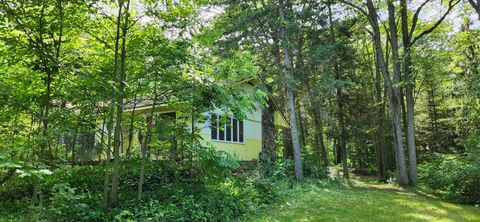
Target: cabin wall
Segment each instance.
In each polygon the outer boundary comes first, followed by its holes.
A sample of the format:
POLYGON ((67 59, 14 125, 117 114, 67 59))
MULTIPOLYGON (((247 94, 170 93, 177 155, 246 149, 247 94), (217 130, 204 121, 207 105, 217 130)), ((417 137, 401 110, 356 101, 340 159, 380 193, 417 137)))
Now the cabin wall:
MULTIPOLYGON (((254 111, 246 115, 246 119, 243 120, 244 124, 244 142, 218 141, 213 141, 211 138, 211 133, 210 124, 208 121, 204 123, 196 123, 196 128, 200 130, 200 135, 203 139, 203 143, 207 145, 211 145, 217 149, 224 151, 234 156, 237 160, 244 161, 257 160, 262 147, 262 117, 260 104, 257 101, 256 105, 257 109, 254 111)), ((170 107, 164 104, 160 104, 155 109, 155 114, 167 113, 172 112, 176 112, 176 122, 191 121, 188 114, 179 112, 179 107, 170 107)), ((132 158, 140 154, 140 145, 138 131, 133 131, 132 144, 130 148, 132 158)), ((121 150, 121 155, 125 155, 129 145, 128 139, 129 131, 129 126, 125 126, 123 134, 123 146, 121 150)), ((274 122, 277 127, 288 127, 288 124, 277 110, 274 114, 274 122)), ((148 116, 151 112, 151 107, 136 108, 134 114, 136 116, 148 116)), ((247 91, 255 90, 253 86, 247 83, 243 83, 238 86, 247 91)), ((216 110, 212 112, 225 116, 234 116, 230 113, 225 113, 220 110, 216 110)), ((187 128, 190 129, 190 124, 187 124, 187 128)), ((209 116, 210 112, 203 115, 209 116)), ((98 134, 97 138, 101 137, 98 134)))
POLYGON ((202 136, 204 143, 213 145, 217 150, 221 150, 226 152, 234 156, 238 160, 245 161, 256 160, 259 158, 259 154, 261 150, 262 142, 261 112, 261 109, 258 109, 252 113, 248 114, 246 119, 244 119, 244 141, 243 143, 224 141, 212 141, 211 136, 211 132, 210 123, 206 122, 204 125, 198 126, 203 128, 200 134, 202 136))

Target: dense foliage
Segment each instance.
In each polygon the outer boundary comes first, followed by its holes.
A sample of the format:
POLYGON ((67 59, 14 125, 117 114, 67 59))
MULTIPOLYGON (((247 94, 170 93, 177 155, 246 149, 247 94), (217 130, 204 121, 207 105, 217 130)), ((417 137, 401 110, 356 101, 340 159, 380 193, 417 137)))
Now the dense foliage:
POLYGON ((126 162, 122 164, 120 184, 121 190, 119 199, 121 204, 104 212, 101 207, 103 185, 97 181, 102 181, 104 174, 104 168, 100 166, 77 166, 73 167, 61 166, 51 175, 42 182, 41 195, 44 202, 38 206, 30 206, 30 200, 33 189, 33 177, 15 177, 0 189, 2 197, 2 218, 9 220, 23 220, 32 219, 36 221, 105 221, 119 220, 150 221, 166 220, 189 221, 224 221, 243 216, 261 206, 281 199, 291 182, 290 177, 284 174, 286 170, 291 172, 293 166, 280 161, 272 168, 274 177, 264 177, 263 170, 254 165, 246 166, 232 174, 232 169, 238 167, 238 163, 226 153, 215 151, 211 148, 203 147, 194 155, 198 156, 196 167, 192 169, 188 163, 181 163, 165 161, 152 161, 146 166, 144 190, 145 198, 143 202, 139 204, 135 199, 139 166, 135 161, 126 162), (9 215, 17 215, 10 219, 9 215))
POLYGON ((279 200, 304 177, 318 181, 336 177, 350 178, 350 174, 375 177, 380 183, 392 182, 402 186, 425 186, 433 193, 451 201, 478 205, 480 198, 480 32, 479 4, 471 0, 423 1, 391 0, 322 0, 215 1, 87 0, 0 0, 0 208, 0 219, 59 221, 172 221, 224 221, 242 217, 259 207, 279 200), (211 127, 209 113, 220 112, 238 120, 245 120, 254 111, 261 111, 261 128, 247 132, 261 134, 261 152, 252 161, 240 163, 228 153, 219 151, 200 135, 211 127), (275 120, 283 119, 289 126, 276 128, 275 120), (240 84, 251 84, 251 90, 244 90, 240 84))

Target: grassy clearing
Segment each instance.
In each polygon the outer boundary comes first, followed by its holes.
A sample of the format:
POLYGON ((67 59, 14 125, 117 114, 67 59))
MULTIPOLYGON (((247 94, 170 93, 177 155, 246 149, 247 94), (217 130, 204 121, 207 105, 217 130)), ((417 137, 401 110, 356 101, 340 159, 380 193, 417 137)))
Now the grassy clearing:
POLYGON ((276 221, 480 221, 480 208, 472 206, 455 204, 436 199, 421 192, 416 190, 399 188, 392 185, 355 180, 347 184, 336 182, 323 183, 313 182, 308 182, 297 186, 291 194, 283 203, 267 207, 259 210, 244 220, 246 221, 263 221, 267 222, 276 221))

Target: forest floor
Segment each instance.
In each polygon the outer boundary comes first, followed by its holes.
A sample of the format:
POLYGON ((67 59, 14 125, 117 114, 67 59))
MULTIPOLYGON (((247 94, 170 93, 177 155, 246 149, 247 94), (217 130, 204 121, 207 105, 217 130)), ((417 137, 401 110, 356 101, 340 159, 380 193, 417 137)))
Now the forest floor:
POLYGON ((347 183, 333 182, 309 182, 300 184, 296 186, 290 195, 281 203, 266 207, 258 210, 245 219, 245 221, 263 221, 267 222, 276 221, 394 221, 480 221, 480 207, 450 203, 429 195, 418 190, 409 188, 405 189, 388 184, 381 184, 363 179, 354 179, 347 183))

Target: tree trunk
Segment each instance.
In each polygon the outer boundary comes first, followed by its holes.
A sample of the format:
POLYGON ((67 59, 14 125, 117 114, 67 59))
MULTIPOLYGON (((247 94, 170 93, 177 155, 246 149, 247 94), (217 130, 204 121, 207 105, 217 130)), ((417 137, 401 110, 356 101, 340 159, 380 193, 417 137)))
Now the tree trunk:
MULTIPOLYGON (((400 65, 398 49, 398 41, 396 24, 395 11, 394 6, 392 2, 388 2, 389 21, 390 35, 390 40, 392 49, 393 69, 393 77, 395 85, 400 83, 400 65)), ((397 148, 396 156, 397 160, 397 173, 399 178, 399 182, 402 186, 408 184, 408 178, 406 174, 406 170, 404 153, 403 144, 403 134, 401 126, 401 120, 400 116, 399 116, 401 112, 394 112, 394 124, 397 142, 397 146, 401 147, 401 149, 397 148)), ((396 101, 402 101, 401 98, 400 88, 394 85, 393 90, 394 95, 396 95, 396 101)), ((393 104, 392 109, 399 109, 394 107, 395 99, 393 104)))
POLYGON ((104 112, 102 116, 103 116, 102 121, 102 125, 100 137, 100 149, 101 147, 98 157, 98 162, 101 163, 101 155, 103 151, 105 146, 104 145, 105 130, 106 120, 106 112, 104 112))
POLYGON ((273 113, 274 113, 273 109, 269 106, 262 109, 262 148, 259 159, 263 162, 268 164, 274 161, 275 161, 276 156, 275 143, 275 130, 273 113))
POLYGON ((133 138, 134 130, 134 116, 136 108, 137 103, 136 102, 137 98, 137 94, 135 93, 133 102, 134 102, 133 110, 132 110, 130 118, 130 122, 128 140, 128 144, 126 152, 126 159, 129 160, 131 155, 131 150, 133 138))
POLYGON ((328 166, 328 159, 325 144, 324 145, 323 130, 322 117, 320 113, 314 108, 312 108, 312 113, 315 131, 315 144, 317 152, 318 152, 319 158, 322 162, 323 166, 328 166))
POLYGON ((152 114, 151 115, 147 117, 147 129, 145 134, 141 143, 141 162, 140 166, 139 179, 137 189, 137 201, 140 202, 142 201, 143 191, 143 187, 145 171, 146 156, 146 152, 148 144, 150 140, 151 133, 150 130, 153 124, 153 108, 150 114, 152 114))
POLYGON ((290 129, 283 129, 282 132, 282 139, 284 148, 283 151, 283 156, 285 159, 289 159, 293 160, 294 159, 293 148, 292 138, 290 129))
POLYGON ((157 95, 157 79, 158 75, 155 75, 154 82, 154 88, 153 93, 154 95, 152 107, 149 117, 147 117, 147 127, 146 134, 144 137, 143 143, 141 143, 141 163, 139 177, 137 193, 137 200, 138 202, 142 201, 143 189, 144 178, 145 170, 145 165, 147 157, 147 149, 151 139, 151 130, 154 126, 154 113, 157 103, 158 98, 157 95))
MULTIPOLYGON (((280 92, 279 93, 283 98, 279 101, 280 105, 282 108, 286 107, 286 103, 283 101, 287 99, 283 90, 281 90, 285 88, 284 87, 282 83, 283 74, 281 60, 281 52, 277 44, 274 45, 273 53, 275 57, 275 63, 277 71, 277 74, 279 78, 279 85, 278 87, 280 92)), ((282 129, 281 133, 282 137, 283 149, 283 157, 286 159, 293 159, 293 146, 291 138, 291 132, 289 128, 285 129, 282 129)), ((274 35, 273 38, 274 42, 279 42, 279 39, 277 35, 274 35)))
POLYGON ((409 174, 410 184, 415 185, 417 184, 416 147, 415 140, 414 117, 414 81, 411 68, 412 64, 411 59, 411 37, 409 36, 408 23, 407 7, 406 0, 400 0, 401 13, 402 33, 403 44, 404 52, 404 64, 403 68, 404 76, 407 82, 406 87, 406 105, 407 110, 406 114, 407 136, 407 144, 409 164, 409 174))
MULTIPOLYGON (((298 94, 295 99, 297 108, 297 119, 299 124, 300 130, 300 141, 301 147, 305 147, 306 146, 306 142, 307 134, 308 127, 304 126, 306 125, 304 121, 301 104, 298 94)), ((304 64, 302 51, 303 49, 303 38, 301 35, 298 39, 296 61, 296 70, 295 75, 296 73, 297 78, 301 79, 305 74, 304 64)))
POLYGON ((315 102, 314 95, 311 89, 310 85, 308 81, 306 81, 305 85, 307 90, 310 103, 311 114, 312 114, 315 131, 315 144, 316 152, 318 153, 319 159, 323 162, 323 166, 328 166, 328 159, 323 136, 323 131, 322 116, 319 109, 317 102, 315 102))
MULTIPOLYGON (((307 93, 309 99, 311 115, 312 115, 315 129, 315 150, 318 156, 319 160, 323 162, 323 166, 328 166, 328 160, 326 150, 324 143, 323 133, 322 118, 319 108, 319 105, 315 98, 315 96, 311 88, 308 77, 304 82, 307 93)), ((300 70, 299 76, 303 75, 307 75, 305 68, 303 53, 303 44, 304 42, 302 37, 299 38, 297 53, 297 69, 300 70)), ((306 135, 306 129, 305 132, 306 135)))
POLYGON ((300 103, 299 101, 300 100, 295 98, 297 109, 296 115, 297 115, 298 124, 300 129, 300 133, 299 135, 301 147, 305 147, 306 145, 306 131, 303 120, 303 116, 300 103))
POLYGON ((336 165, 342 162, 342 151, 339 147, 339 141, 338 139, 334 139, 333 151, 334 157, 334 164, 336 165))
POLYGON ((121 137, 120 137, 122 129, 123 105, 125 82, 125 68, 126 46, 126 37, 128 25, 129 17, 129 12, 130 0, 126 0, 125 15, 125 20, 122 29, 122 36, 121 38, 122 42, 120 58, 120 77, 118 80, 118 89, 116 101, 116 118, 114 136, 114 158, 113 169, 112 186, 110 196, 111 202, 116 205, 118 196, 119 175, 120 155, 120 149, 122 145, 121 137))
MULTIPOLYGON (((113 128, 115 112, 115 106, 116 102, 115 97, 116 93, 115 86, 112 86, 112 96, 111 100, 109 118, 109 122, 107 127, 108 135, 106 150, 105 170, 104 185, 103 197, 102 206, 104 211, 106 211, 109 203, 108 199, 109 193, 110 171, 111 151, 110 146, 111 148, 113 138, 112 137, 113 128)), ((119 9, 117 17, 116 29, 115 48, 114 54, 113 75, 113 84, 116 84, 117 80, 118 60, 118 52, 120 37, 121 18, 123 6, 123 2, 119 4, 119 9)))
MULTIPOLYGON (((401 121, 400 92, 399 88, 393 86, 385 63, 381 41, 380 37, 381 35, 378 24, 378 17, 377 12, 372 0, 367 0, 367 5, 369 13, 369 20, 373 30, 373 35, 376 52, 377 64, 380 66, 384 80, 385 87, 388 89, 388 93, 392 114, 392 122, 394 130, 394 136, 396 153, 397 178, 400 185, 404 185, 408 184, 408 179, 407 175, 403 142, 403 132, 401 121)), ((396 31, 394 13, 392 9, 393 5, 390 5, 389 15, 389 19, 392 20, 390 30, 392 36, 393 33, 395 37, 391 37, 392 43, 392 49, 394 48, 393 44, 397 44, 396 40, 396 31)), ((396 45, 396 54, 394 57, 394 71, 394 84, 398 84, 399 79, 398 45, 396 45)))
POLYGON ((102 207, 104 211, 106 211, 108 207, 109 202, 108 201, 109 192, 110 172, 111 149, 112 139, 113 126, 114 116, 114 104, 111 104, 111 108, 109 116, 109 121, 107 125, 107 132, 108 136, 107 139, 107 143, 105 147, 105 151, 106 157, 104 165, 105 170, 104 181, 104 187, 103 194, 102 207))
POLYGON ((35 177, 34 188, 31 201, 32 206, 35 206, 37 202, 38 201, 39 201, 41 181, 40 177, 36 176, 35 177))
POLYGON ((78 129, 75 129, 75 131, 72 139, 71 154, 72 152, 71 161, 71 166, 74 166, 76 161, 75 156, 75 151, 76 153, 75 146, 76 148, 77 139, 78 129))
POLYGON ((377 128, 376 126, 375 136, 376 140, 374 148, 375 149, 376 159, 377 177, 378 181, 387 181, 387 158, 386 149, 385 126, 385 103, 384 98, 381 94, 385 92, 382 87, 381 80, 382 82, 379 66, 375 57, 377 55, 373 54, 374 57, 372 61, 369 50, 369 45, 365 45, 366 52, 363 58, 364 58, 365 63, 372 75, 375 75, 375 84, 374 82, 375 90, 375 104, 377 112, 376 111, 377 116, 376 120, 377 128), (373 71, 371 64, 373 60, 375 69, 373 71))
MULTIPOLYGON (((412 45, 419 39, 435 30, 452 10, 460 1, 452 0, 448 1, 448 9, 435 23, 435 24, 428 29, 422 32, 414 38, 410 36, 415 30, 416 21, 414 18, 414 23, 410 32, 408 29, 408 23, 407 6, 405 0, 400 1, 401 8, 402 26, 402 30, 404 45, 404 70, 407 81, 406 89, 407 109, 406 117, 407 127, 407 144, 409 156, 409 166, 410 183, 414 185, 417 183, 416 160, 415 132, 414 127, 414 99, 413 94, 415 81, 412 74, 411 66, 412 64, 410 54, 412 45)), ((476 4, 472 1, 469 2, 474 3, 473 6, 478 8, 478 0, 476 4)))
POLYGON ((469 2, 476 12, 478 16, 479 21, 480 19, 480 0, 468 0, 469 2))
MULTIPOLYGON (((47 55, 45 55, 47 50, 44 48, 42 48, 43 54, 45 54, 41 56, 43 69, 46 73, 45 84, 46 87, 43 104, 41 121, 43 125, 42 137, 43 136, 40 146, 41 152, 40 150, 40 155, 44 158, 48 156, 46 150, 49 145, 48 139, 49 115, 50 102, 51 86, 51 80, 52 82, 51 76, 52 74, 48 64, 47 55)), ((44 32, 43 34, 44 28, 44 20, 43 20, 45 12, 46 2, 47 1, 43 0, 40 15, 39 29, 40 31, 39 35, 39 39, 41 47, 45 47, 44 40, 43 41, 44 32)))
POLYGON ((387 164, 385 143, 386 145, 384 129, 385 131, 385 122, 384 124, 385 116, 385 109, 384 100, 382 96, 381 76, 380 71, 377 64, 375 70, 375 80, 376 102, 378 106, 380 106, 377 110, 377 127, 378 125, 377 134, 377 142, 375 147, 377 156, 377 176, 379 181, 385 181, 387 178, 387 171, 386 166, 387 164))
MULTIPOLYGON (((347 153, 346 146, 346 137, 344 115, 344 105, 342 87, 340 84, 336 84, 336 93, 338 108, 337 114, 339 130, 339 141, 338 145, 341 153, 341 157, 343 169, 343 177, 349 178, 348 165, 347 153)), ((331 44, 336 45, 336 38, 334 29, 332 15, 331 4, 329 1, 328 6, 329 22, 330 34, 330 38, 331 44)), ((338 83, 342 79, 340 70, 338 69, 337 58, 336 54, 333 58, 332 65, 334 75, 338 83)))
MULTIPOLYGON (((295 171, 295 175, 297 180, 302 180, 303 178, 302 160, 301 155, 301 149, 298 135, 298 131, 295 114, 295 106, 294 95, 292 87, 289 82, 292 78, 291 72, 292 70, 292 65, 289 51, 288 46, 285 28, 283 25, 280 25, 279 30, 281 45, 284 56, 285 69, 286 87, 286 92, 288 100, 288 106, 290 125, 292 133, 291 135, 292 137, 295 171)), ((279 15, 281 20, 285 20, 283 5, 283 1, 280 1, 279 11, 279 15)))
MULTIPOLYGON (((274 162, 277 156, 276 152, 275 135, 276 131, 274 123, 274 113, 273 104, 268 103, 269 106, 262 109, 262 149, 259 155, 259 159, 264 163, 269 164, 274 162)), ((272 87, 265 82, 262 78, 260 78, 264 87, 265 87, 269 97, 272 93, 272 87)))

